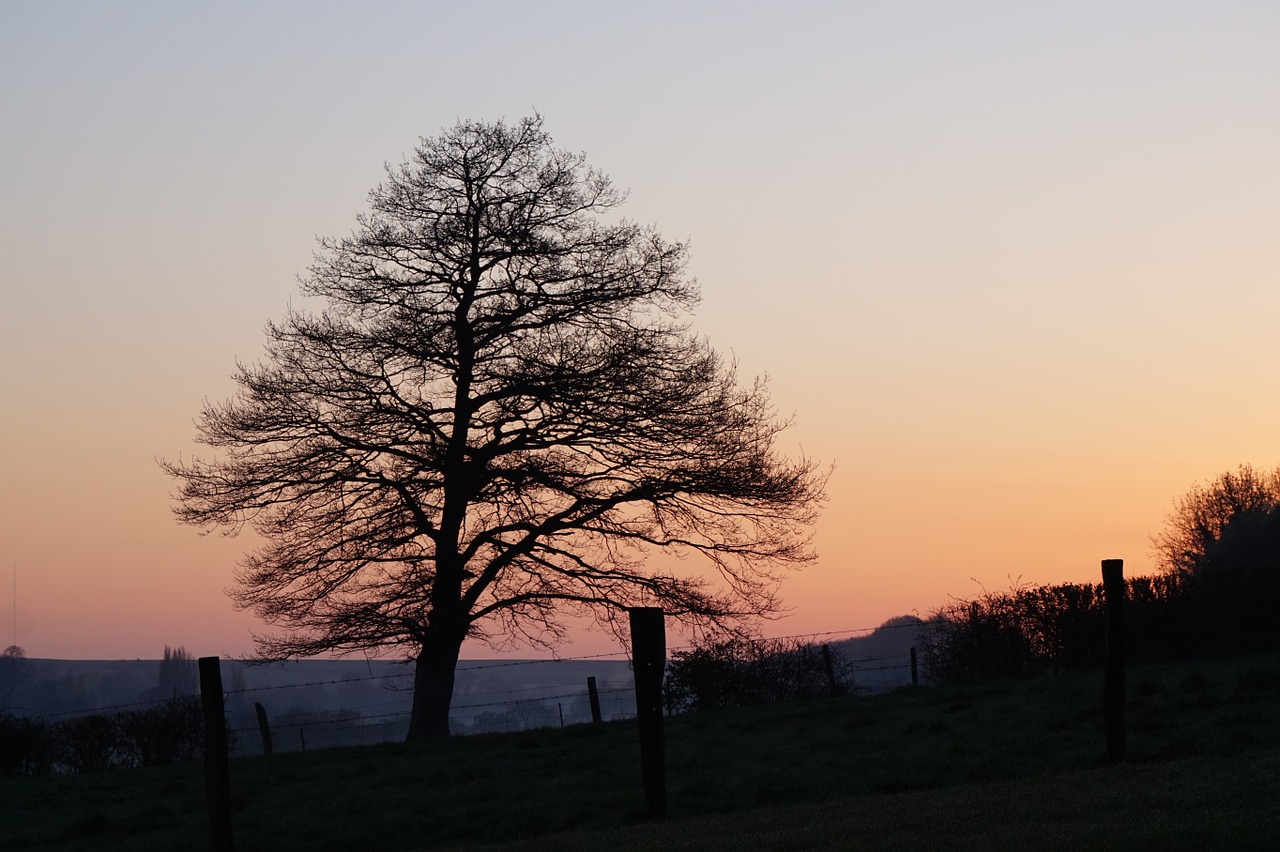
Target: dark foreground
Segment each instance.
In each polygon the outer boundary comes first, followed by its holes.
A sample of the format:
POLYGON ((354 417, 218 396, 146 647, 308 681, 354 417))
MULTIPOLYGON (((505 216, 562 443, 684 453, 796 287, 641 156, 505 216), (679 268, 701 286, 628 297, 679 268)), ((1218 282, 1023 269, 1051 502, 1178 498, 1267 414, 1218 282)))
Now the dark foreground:
MULTIPOLYGON (((1129 676, 1129 762, 1108 767, 1101 727, 1101 672, 1077 673, 1014 683, 904 690, 887 696, 806 701, 668 719, 668 780, 671 817, 659 823, 645 820, 634 727, 625 723, 457 739, 441 746, 350 748, 239 759, 232 763, 232 799, 237 849, 282 852, 325 849, 797 849, 1131 849, 1274 848, 1280 827, 1280 661, 1273 657, 1131 670, 1129 676)), ((190 766, 63 778, 0 780, 0 849, 183 850, 208 848, 201 767, 190 766)))

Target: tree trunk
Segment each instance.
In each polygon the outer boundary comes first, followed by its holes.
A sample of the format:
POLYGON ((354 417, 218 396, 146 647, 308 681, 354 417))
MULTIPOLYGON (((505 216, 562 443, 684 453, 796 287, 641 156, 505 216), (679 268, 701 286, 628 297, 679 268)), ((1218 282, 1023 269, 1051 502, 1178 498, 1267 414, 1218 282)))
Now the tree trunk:
POLYGON ((415 661, 415 679, 412 711, 407 741, 448 738, 450 734, 449 725, 449 712, 453 693, 456 665, 459 657, 462 639, 453 640, 440 636, 437 632, 424 644, 415 661))

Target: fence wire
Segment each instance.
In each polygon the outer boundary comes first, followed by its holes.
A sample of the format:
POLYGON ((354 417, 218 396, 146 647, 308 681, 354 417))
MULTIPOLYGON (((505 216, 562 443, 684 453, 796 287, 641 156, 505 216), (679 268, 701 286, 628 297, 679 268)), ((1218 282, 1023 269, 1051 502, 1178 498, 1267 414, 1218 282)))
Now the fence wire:
MULTIPOLYGON (((261 667, 230 659, 223 662, 225 706, 232 753, 240 755, 259 754, 264 749, 257 709, 262 706, 274 750, 284 751, 404 740, 412 713, 412 669, 374 671, 374 666, 396 665, 386 660, 373 662, 367 674, 313 678, 294 682, 260 682, 272 666, 261 667)), ((616 652, 526 660, 465 661, 457 670, 454 700, 450 710, 450 726, 455 734, 467 735, 575 725, 594 722, 586 676, 595 677, 601 722, 628 719, 637 715, 628 651, 616 652), (578 663, 575 678, 549 676, 545 668, 578 663)), ((81 717, 112 716, 118 728, 129 718, 164 706, 180 695, 134 701, 90 703, 75 709, 29 716, 43 725, 56 727, 81 717)), ((906 654, 885 656, 837 657, 842 670, 860 686, 879 683, 875 678, 903 673, 911 666, 906 654)), ((757 642, 818 645, 879 631, 921 628, 916 623, 862 628, 849 628, 762 638, 757 642)), ((672 646, 667 653, 673 662, 697 649, 693 646, 672 646)), ((305 675, 305 669, 297 667, 283 677, 305 675)))

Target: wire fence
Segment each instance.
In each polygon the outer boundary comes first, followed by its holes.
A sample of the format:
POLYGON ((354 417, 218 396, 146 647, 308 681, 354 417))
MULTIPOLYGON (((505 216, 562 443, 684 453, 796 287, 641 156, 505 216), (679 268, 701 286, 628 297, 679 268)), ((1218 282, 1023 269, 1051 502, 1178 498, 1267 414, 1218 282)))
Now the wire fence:
MULTIPOLYGON (((456 697, 450 711, 451 732, 462 735, 507 732, 581 724, 593 722, 586 681, 578 683, 472 693, 456 697)), ((269 724, 274 749, 284 751, 377 743, 404 740, 411 716, 412 698, 406 695, 391 701, 355 705, 333 710, 294 711, 270 715, 269 724)), ((260 726, 256 719, 256 708, 228 700, 228 720, 234 754, 260 753, 260 726)), ((603 722, 631 718, 635 715, 634 686, 614 684, 597 688, 603 722)), ((246 690, 237 694, 245 695, 258 690, 246 690)))
MULTIPOLYGON (((505 678, 556 663, 580 663, 594 658, 567 658, 557 661, 510 661, 461 669, 450 713, 451 732, 462 735, 508 732, 585 724, 593 721, 587 677, 595 677, 602 722, 629 719, 636 716, 635 689, 625 660, 574 680, 561 680, 500 689, 480 688, 477 676, 486 670, 503 669, 505 678)), ((275 750, 294 750, 397 741, 407 736, 413 697, 406 690, 394 699, 347 704, 338 709, 269 711, 269 725, 275 750)), ((288 685, 244 688, 227 692, 229 727, 236 755, 260 752, 260 727, 252 704, 289 705, 280 699, 291 690, 391 680, 390 690, 406 689, 409 684, 382 675, 288 685)), ((912 657, 909 652, 877 656, 837 657, 837 664, 851 692, 878 692, 911 683, 912 657)))
MULTIPOLYGON (((273 750, 288 751, 400 741, 406 737, 412 713, 413 667, 396 661, 351 660, 253 664, 231 660, 221 661, 230 749, 233 755, 261 754, 265 747, 259 713, 265 716, 273 750)), ((458 667, 450 716, 450 731, 461 736, 580 725, 594 721, 587 680, 595 679, 601 721, 635 718, 635 688, 627 652, 619 652, 547 659, 462 661, 458 667)), ((78 719, 110 716, 120 737, 129 730, 141 730, 148 719, 155 724, 180 693, 158 694, 156 687, 142 687, 113 700, 90 701, 41 713, 15 701, 0 707, 0 713, 64 731, 87 729, 78 719)), ((834 654, 850 692, 876 692, 909 683, 912 661, 906 653, 860 653, 850 644, 834 654)), ((819 646, 876 634, 881 639, 903 630, 919 631, 918 623, 905 623, 762 638, 761 643, 819 646)), ((145 744, 118 748, 96 761, 128 765, 144 764, 145 744)), ((122 664, 103 664, 100 681, 127 691, 122 664)), ((696 650, 693 645, 672 646, 667 659, 677 661, 696 650)), ((98 681, 82 672, 77 676, 87 691, 98 681)), ((23 691, 10 689, 9 697, 25 698, 23 691)), ((175 716, 165 724, 187 724, 175 716)), ((900 648, 913 635, 894 643, 900 648)))

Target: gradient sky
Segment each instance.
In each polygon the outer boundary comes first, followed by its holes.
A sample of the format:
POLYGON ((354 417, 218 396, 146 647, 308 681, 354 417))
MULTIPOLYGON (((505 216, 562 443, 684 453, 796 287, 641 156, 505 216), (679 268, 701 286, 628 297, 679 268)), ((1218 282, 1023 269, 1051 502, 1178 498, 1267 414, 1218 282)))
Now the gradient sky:
MULTIPOLYGON (((156 658, 166 643, 204 654, 246 654, 255 624, 221 593, 248 541, 200 535, 170 518, 170 484, 155 461, 197 453, 192 422, 203 400, 229 396, 234 362, 259 356, 264 322, 284 313, 319 236, 348 233, 384 166, 457 119, 514 119, 538 109, 559 146, 578 150, 632 193, 625 214, 692 243, 692 266, 705 294, 695 328, 738 359, 744 377, 768 372, 776 406, 797 419, 786 446, 837 465, 817 537, 822 561, 783 587, 794 615, 767 628, 771 635, 862 627, 1011 582, 1095 581, 1101 558, 1124 557, 1129 574, 1151 571, 1150 542, 1178 494, 1236 464, 1280 464, 1280 5, 1271 2, 487 3, 83 3, 11 0, 0 4, 0 569, 0 646, 13 636, 12 583, 16 565, 16 638, 31 657, 156 658)), ((585 633, 562 654, 614 651, 611 640, 585 633)))

